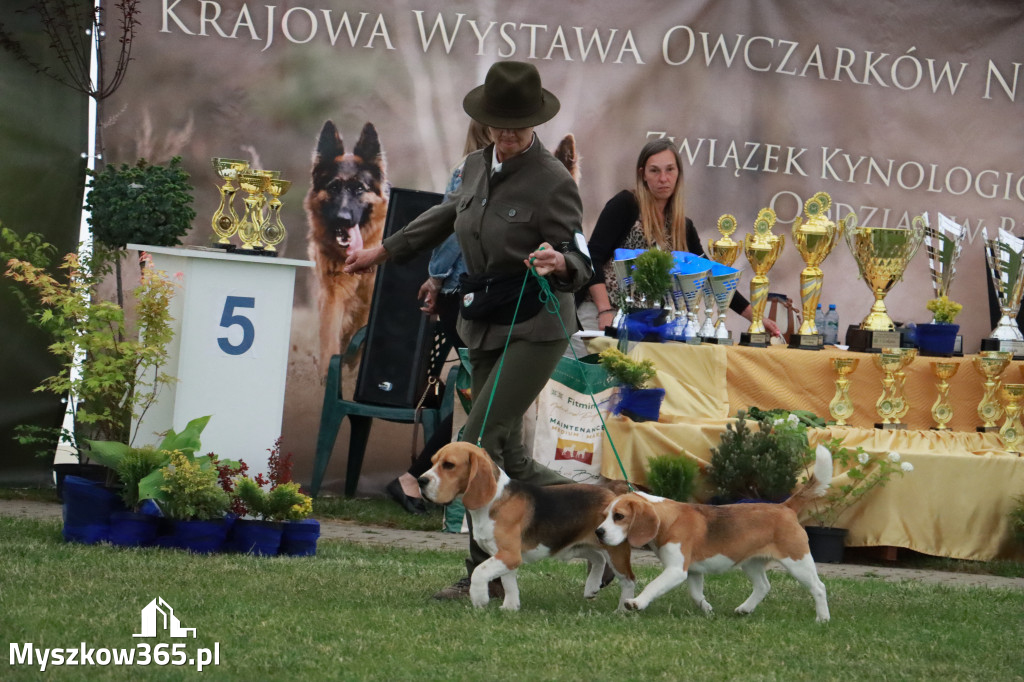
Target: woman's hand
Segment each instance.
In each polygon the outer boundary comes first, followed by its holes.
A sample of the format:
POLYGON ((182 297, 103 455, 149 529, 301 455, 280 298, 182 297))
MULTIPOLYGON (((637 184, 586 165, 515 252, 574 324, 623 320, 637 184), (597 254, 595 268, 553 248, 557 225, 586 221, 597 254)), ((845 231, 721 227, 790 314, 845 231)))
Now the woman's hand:
POLYGON ((569 274, 566 265, 564 255, 560 252, 556 250, 548 243, 544 242, 534 251, 530 253, 524 262, 528 267, 533 266, 539 275, 544 276, 551 274, 564 278, 569 274))
POLYGON ((433 314, 437 312, 436 307, 438 294, 440 292, 442 280, 433 277, 429 277, 423 283, 419 289, 417 298, 423 302, 420 309, 424 312, 429 314, 433 314))
POLYGON ((598 329, 603 330, 608 327, 611 327, 615 317, 616 311, 611 309, 598 312, 598 329))
POLYGON ((388 254, 382 245, 364 249, 357 249, 348 253, 343 271, 350 274, 360 274, 372 271, 375 266, 387 260, 388 254))

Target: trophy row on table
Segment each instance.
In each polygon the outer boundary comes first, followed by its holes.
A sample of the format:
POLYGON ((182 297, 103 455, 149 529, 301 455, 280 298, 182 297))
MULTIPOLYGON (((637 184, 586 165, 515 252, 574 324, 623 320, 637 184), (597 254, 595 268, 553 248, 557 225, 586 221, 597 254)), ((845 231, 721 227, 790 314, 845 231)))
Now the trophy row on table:
MULTIPOLYGON (((905 271, 922 244, 926 245, 935 298, 947 297, 954 278, 966 230, 940 213, 935 226, 924 216, 914 217, 910 228, 886 228, 859 226, 854 212, 836 223, 827 217, 832 197, 821 191, 805 202, 804 217, 798 217, 791 228, 793 242, 805 263, 800 275, 802 323, 790 340, 790 347, 812 350, 824 348, 823 336, 814 319, 823 284, 822 263, 843 236, 874 299, 868 314, 859 325, 850 327, 846 340, 850 350, 880 353, 883 349, 904 346, 902 336, 887 312, 884 299, 905 271)), ((766 207, 758 213, 751 232, 740 243, 731 238, 737 227, 736 217, 723 214, 717 225, 721 238, 708 242, 710 261, 692 256, 687 263, 676 254, 671 301, 677 316, 686 316, 685 337, 686 342, 732 343, 724 317, 739 280, 739 271, 732 268, 741 247, 753 271, 750 284, 751 324, 741 335, 740 345, 767 347, 769 339, 762 320, 769 290, 769 273, 782 251, 786 237, 772 233, 776 220, 775 212, 766 207), (702 308, 705 316, 704 325, 695 324, 702 308)), ((1024 358, 1024 337, 1016 322, 1024 289, 1024 241, 1001 228, 993 240, 983 228, 986 264, 1000 307, 1000 319, 990 335, 982 340, 981 349, 1005 351, 1024 358)), ((618 282, 619 313, 612 326, 620 326, 629 311, 645 307, 646 302, 638 300, 632 274, 639 251, 617 249, 613 266, 618 282)))
MULTIPOLYGON (((984 394, 976 409, 980 424, 976 429, 980 432, 993 432, 997 431, 1007 451, 1020 454, 1024 448, 1024 431, 1021 424, 1020 415, 1024 397, 1024 383, 1003 383, 1001 376, 1013 358, 1012 351, 983 351, 972 358, 974 366, 982 381, 984 394)), ((904 391, 906 369, 917 357, 917 348, 883 348, 880 353, 873 355, 873 360, 882 373, 882 390, 875 404, 876 412, 881 420, 873 426, 883 429, 901 429, 907 427, 902 421, 910 409, 904 391)), ((835 394, 829 405, 829 411, 837 426, 845 426, 855 410, 849 394, 850 376, 857 368, 860 359, 855 357, 832 358, 832 366, 835 372, 835 394)), ((950 430, 948 424, 953 417, 953 409, 948 397, 950 381, 959 371, 960 362, 939 360, 930 362, 936 381, 936 398, 931 409, 936 431, 950 430)), ((1019 368, 1024 381, 1024 363, 1019 368)))
POLYGON ((280 179, 281 171, 252 169, 248 161, 218 157, 213 157, 212 162, 214 170, 225 183, 218 188, 221 196, 220 203, 211 220, 211 226, 216 239, 214 246, 231 251, 271 256, 277 256, 276 246, 283 241, 286 231, 280 215, 283 204, 281 197, 286 194, 291 185, 291 181, 280 179), (244 210, 240 218, 234 207, 234 196, 240 187, 245 193, 243 200, 244 210), (241 243, 240 247, 231 241, 236 235, 241 243), (235 187, 232 181, 237 181, 239 188, 235 187))

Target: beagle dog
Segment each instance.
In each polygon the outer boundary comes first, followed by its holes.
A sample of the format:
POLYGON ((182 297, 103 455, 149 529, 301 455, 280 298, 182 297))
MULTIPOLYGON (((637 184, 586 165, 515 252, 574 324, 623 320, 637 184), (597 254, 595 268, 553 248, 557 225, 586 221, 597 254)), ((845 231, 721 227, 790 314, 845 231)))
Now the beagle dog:
POLYGON ((471 575, 470 597, 474 606, 485 607, 489 601, 488 582, 500 577, 505 593, 502 609, 517 610, 521 607, 516 573, 520 565, 549 557, 562 559, 585 558, 591 565, 583 596, 589 600, 598 594, 606 563, 610 563, 621 587, 619 610, 634 596, 635 578, 630 565, 630 546, 626 544, 616 547, 602 546, 594 532, 604 517, 604 511, 617 494, 603 485, 569 484, 543 487, 512 480, 493 461, 483 449, 466 442, 455 442, 442 447, 432 458, 433 467, 418 479, 424 497, 438 504, 446 504, 459 497, 471 517, 473 540, 492 556, 478 566, 471 575))
POLYGON ((624 602, 626 610, 643 610, 655 599, 688 580, 690 597, 706 613, 713 611, 703 594, 704 575, 724 572, 738 565, 754 585, 752 593, 735 611, 740 614, 752 613, 771 588, 764 569, 770 560, 777 560, 785 570, 810 592, 814 600, 817 622, 827 622, 830 618, 825 587, 819 578, 809 548, 807 535, 797 518, 799 511, 810 501, 824 495, 832 480, 832 459, 828 448, 818 445, 813 474, 791 497, 781 504, 759 503, 714 506, 683 503, 640 493, 621 495, 610 504, 596 534, 605 543, 611 546, 626 544, 636 547, 648 547, 656 553, 664 568, 663 572, 642 590, 637 598, 624 602))

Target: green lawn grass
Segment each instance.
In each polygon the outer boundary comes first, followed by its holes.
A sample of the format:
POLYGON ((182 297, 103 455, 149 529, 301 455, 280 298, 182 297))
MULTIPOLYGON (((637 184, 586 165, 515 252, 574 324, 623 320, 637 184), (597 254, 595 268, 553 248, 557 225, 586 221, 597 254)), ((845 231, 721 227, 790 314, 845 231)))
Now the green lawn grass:
MULTIPOLYGON (((233 555, 197 556, 179 551, 65 544, 58 523, 0 518, 0 631, 5 641, 0 680, 40 679, 38 667, 10 665, 10 642, 46 647, 128 648, 141 643, 185 641, 188 651, 219 646, 220 664, 201 673, 210 680, 876 680, 897 679, 1024 680, 1020 641, 1024 596, 1020 591, 944 587, 911 582, 894 584, 872 579, 826 579, 833 622, 816 625, 811 597, 787 576, 773 574, 773 590, 754 614, 740 618, 731 612, 750 592, 745 578, 738 572, 708 578, 705 592, 717 611, 710 617, 697 613, 683 588, 668 594, 639 615, 615 613, 619 589, 613 584, 590 603, 581 598, 585 565, 550 561, 525 566, 520 573, 522 611, 506 614, 494 603, 482 611, 465 602, 433 602, 429 595, 458 575, 461 553, 376 548, 331 541, 322 542, 315 558, 261 558, 233 555), (197 628, 196 640, 138 639, 141 609, 158 595, 172 606, 184 627, 197 628)), ((46 673, 58 679, 167 680, 200 678, 191 667, 77 667, 50 668, 46 673)), ((641 586, 658 573, 657 567, 638 567, 641 586)))

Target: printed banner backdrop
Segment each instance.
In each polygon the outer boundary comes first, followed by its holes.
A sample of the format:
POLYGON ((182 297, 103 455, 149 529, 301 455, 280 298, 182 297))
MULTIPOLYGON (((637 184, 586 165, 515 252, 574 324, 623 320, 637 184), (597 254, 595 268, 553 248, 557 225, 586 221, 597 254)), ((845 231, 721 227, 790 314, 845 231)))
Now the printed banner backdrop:
MULTIPOLYGON (((633 167, 641 145, 651 136, 671 136, 684 158, 686 208, 707 243, 724 212, 739 218, 739 237, 749 232, 758 209, 768 206, 779 214, 775 234, 786 235, 786 247, 770 275, 772 289, 799 301, 800 258, 788 230, 807 199, 820 190, 832 194, 834 220, 854 211, 861 226, 906 227, 915 215, 945 213, 967 227, 967 239, 950 296, 966 305, 960 319, 965 351, 974 352, 990 330, 981 231, 1024 231, 1024 43, 1024 6, 1010 0, 861 3, 761 0, 665 2, 600 0, 583 3, 513 2, 410 3, 405 0, 301 0, 269 4, 226 0, 161 0, 146 5, 128 79, 104 110, 107 161, 163 160, 181 154, 197 188, 194 244, 209 241, 209 221, 219 200, 210 157, 249 158, 255 167, 278 169, 295 184, 284 198, 285 256, 306 259, 310 237, 303 201, 310 188, 310 163, 324 121, 333 121, 350 152, 367 122, 373 124, 386 160, 386 179, 392 186, 439 191, 460 157, 468 121, 460 102, 496 59, 530 60, 562 103, 561 113, 536 131, 549 149, 568 132, 574 134, 581 159, 581 188, 588 231, 610 196, 633 183, 633 167)), ((297 458, 299 474, 310 467, 322 395, 315 296, 318 274, 312 272, 297 288, 283 443, 297 458)), ((846 245, 840 244, 826 261, 822 304, 836 303, 844 329, 864 318, 873 300, 846 245)), ((933 295, 923 247, 885 301, 896 321, 929 321, 924 302, 933 295)), ((377 426, 363 481, 368 489, 405 467, 405 448, 386 447, 377 426)), ((346 448, 341 445, 333 463, 341 473, 346 448)), ((734 334, 745 328, 744 320, 731 316, 734 334)), ((739 288, 748 288, 749 268, 739 288)))

